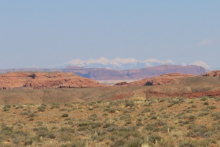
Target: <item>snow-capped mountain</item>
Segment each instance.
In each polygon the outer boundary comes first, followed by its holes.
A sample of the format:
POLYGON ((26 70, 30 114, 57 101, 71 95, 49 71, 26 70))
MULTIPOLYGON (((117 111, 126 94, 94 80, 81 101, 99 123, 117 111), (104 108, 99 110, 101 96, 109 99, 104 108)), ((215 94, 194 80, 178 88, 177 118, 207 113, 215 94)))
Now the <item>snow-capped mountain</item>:
MULTIPOLYGON (((68 66, 82 67, 85 68, 103 68, 120 70, 133 69, 138 69, 148 67, 158 66, 163 65, 179 65, 177 64, 176 64, 171 60, 170 59, 166 60, 159 60, 152 58, 144 60, 139 60, 132 58, 124 58, 126 59, 120 58, 116 58, 111 60, 104 57, 102 57, 98 59, 90 59, 86 60, 76 59, 73 60, 56 67, 60 68, 64 68, 68 66)), ((203 67, 208 70, 210 70, 210 69, 209 65, 202 61, 195 61, 195 62, 188 64, 184 63, 182 64, 183 66, 190 65, 195 65, 203 67)))
POLYGON ((154 59, 141 60, 137 60, 133 58, 121 59, 123 58, 116 58, 112 60, 110 60, 106 58, 103 57, 98 59, 94 59, 84 60, 86 61, 79 59, 75 59, 62 65, 62 67, 69 66, 75 66, 87 68, 105 68, 122 70, 125 69, 135 69, 147 67, 162 65, 167 65, 174 64, 172 60, 167 60, 163 61, 154 59))

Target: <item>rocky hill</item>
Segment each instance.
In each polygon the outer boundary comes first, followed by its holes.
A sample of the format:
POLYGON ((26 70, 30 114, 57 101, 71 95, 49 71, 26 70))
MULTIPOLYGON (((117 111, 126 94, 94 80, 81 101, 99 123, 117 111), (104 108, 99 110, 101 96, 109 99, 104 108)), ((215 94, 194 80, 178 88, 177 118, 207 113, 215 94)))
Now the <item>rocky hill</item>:
POLYGON ((102 85, 97 82, 90 79, 84 78, 76 75, 72 73, 52 72, 8 72, 10 73, 2 74, 0 76, 0 89, 2 89, 23 88, 24 87, 32 89, 49 88, 76 88, 95 87, 101 87, 102 85))

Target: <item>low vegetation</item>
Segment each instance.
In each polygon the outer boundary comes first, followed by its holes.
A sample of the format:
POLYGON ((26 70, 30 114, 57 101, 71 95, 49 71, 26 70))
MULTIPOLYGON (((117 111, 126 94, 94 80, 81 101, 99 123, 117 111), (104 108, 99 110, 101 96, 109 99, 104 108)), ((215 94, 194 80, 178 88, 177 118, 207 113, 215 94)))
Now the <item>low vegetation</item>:
POLYGON ((156 99, 136 100, 119 100, 108 102, 101 101, 93 102, 83 102, 61 103, 45 104, 7 105, 0 105, 0 147, 30 146, 65 147, 216 147, 220 146, 220 99, 213 97, 202 97, 193 99, 183 98, 156 99))

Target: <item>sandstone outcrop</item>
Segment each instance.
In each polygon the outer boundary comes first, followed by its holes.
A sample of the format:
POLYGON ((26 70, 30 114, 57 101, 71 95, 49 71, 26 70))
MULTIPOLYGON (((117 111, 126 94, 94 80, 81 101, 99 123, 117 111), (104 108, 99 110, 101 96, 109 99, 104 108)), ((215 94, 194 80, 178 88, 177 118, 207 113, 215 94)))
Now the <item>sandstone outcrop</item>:
POLYGON ((195 77, 193 75, 187 74, 176 73, 172 73, 170 74, 166 74, 162 75, 152 78, 148 78, 141 80, 129 83, 129 84, 126 85, 131 86, 142 86, 155 85, 159 85, 174 84, 179 84, 179 83, 178 79, 191 77, 195 77))
POLYGON ((90 79, 84 78, 76 75, 72 73, 52 72, 8 72, 10 73, 2 74, 0 76, 0 89, 5 89, 20 88, 24 87, 32 89, 49 88, 76 88, 95 87, 101 87, 103 86, 99 83, 90 79))

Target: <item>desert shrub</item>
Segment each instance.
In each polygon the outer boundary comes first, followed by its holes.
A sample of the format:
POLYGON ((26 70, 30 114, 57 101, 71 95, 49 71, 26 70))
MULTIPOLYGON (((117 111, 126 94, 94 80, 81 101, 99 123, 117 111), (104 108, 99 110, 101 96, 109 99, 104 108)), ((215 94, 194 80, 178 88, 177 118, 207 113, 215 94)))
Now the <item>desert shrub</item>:
POLYGON ((58 141, 62 142, 66 142, 74 140, 73 139, 73 135, 71 133, 61 132, 58 138, 58 141))
POLYGON ((111 108, 107 108, 103 111, 107 111, 111 113, 115 113, 115 109, 111 108))
POLYGON ((28 139, 26 139, 24 143, 25 146, 31 146, 33 144, 33 140, 30 138, 28 139))
POLYGON ((198 114, 198 117, 202 117, 208 115, 210 113, 206 112, 202 112, 198 114))
POLYGON ((184 118, 191 122, 194 122, 196 120, 196 116, 192 115, 187 115, 189 116, 185 116, 184 118))
POLYGON ((119 115, 119 119, 121 120, 130 121, 131 120, 131 116, 129 114, 125 113, 126 114, 119 115))
POLYGON ((57 133, 53 132, 49 132, 48 137, 51 139, 55 139, 57 137, 57 133))
POLYGON ((119 128, 115 125, 112 125, 106 128, 108 129, 105 131, 109 132, 112 132, 118 129, 119 128))
POLYGON ((103 128, 107 128, 111 126, 117 126, 115 124, 111 123, 107 123, 103 125, 103 128))
POLYGON ((34 121, 34 118, 30 118, 29 121, 34 121))
POLYGON ((132 124, 133 123, 129 120, 125 122, 125 126, 130 125, 128 124, 132 124))
POLYGON ((90 123, 88 122, 82 122, 78 124, 78 129, 76 130, 80 131, 89 130, 90 128, 90 123))
POLYGON ((89 126, 89 123, 85 122, 82 122, 78 124, 78 127, 87 126, 89 126))
POLYGON ((28 133, 20 130, 18 131, 16 131, 11 134, 11 138, 14 144, 18 144, 16 145, 20 144, 20 143, 25 141, 28 136, 28 133))
POLYGON ((60 108, 60 104, 56 103, 53 103, 50 109, 56 109, 54 108, 59 109, 60 108))
POLYGON ((179 105, 184 102, 184 99, 183 98, 180 98, 176 99, 171 99, 167 102, 171 103, 166 107, 172 107, 174 105, 178 104, 179 105))
POLYGON ((147 108, 146 108, 141 112, 144 113, 151 112, 151 109, 147 108))
POLYGON ((159 120, 160 121, 156 121, 156 122, 151 124, 147 124, 145 127, 145 130, 149 131, 158 132, 163 130, 161 129, 165 126, 167 126, 166 123, 163 122, 159 120))
POLYGON ((197 106, 196 105, 192 105, 191 108, 197 108, 197 106))
POLYGON ((105 138, 105 134, 108 132, 98 129, 94 129, 96 130, 92 130, 91 133, 91 137, 93 141, 95 140, 99 141, 103 141, 105 138))
POLYGON ((88 119, 94 121, 98 119, 98 118, 97 114, 92 114, 91 117, 90 115, 88 119))
POLYGON ((121 137, 117 138, 114 142, 113 140, 113 145, 112 143, 111 147, 121 147, 125 145, 123 144, 125 144, 127 140, 121 137))
POLYGON ((44 137, 48 135, 49 131, 47 127, 40 127, 38 128, 34 128, 33 131, 35 131, 38 137, 44 137))
POLYGON ((208 106, 205 108, 212 110, 217 109, 216 106, 208 106))
POLYGON ((209 103, 207 102, 205 102, 204 105, 209 105, 209 103))
POLYGON ((79 140, 74 140, 70 142, 72 143, 68 143, 66 144, 60 146, 62 147, 86 147, 86 141, 78 139, 79 140))
POLYGON ((195 101, 191 101, 187 103, 192 104, 195 103, 193 102, 195 101))
POLYGON ((214 120, 219 120, 220 118, 220 112, 216 113, 211 114, 211 118, 212 116, 214 120))
POLYGON ((201 101, 205 101, 209 98, 206 96, 204 96, 200 98, 201 101))
POLYGON ((157 100, 161 103, 165 101, 165 99, 159 99, 157 100))
POLYGON ((1 124, 1 129, 0 134, 2 134, 6 136, 10 135, 13 131, 13 127, 9 127, 4 123, 1 124))
POLYGON ((20 115, 25 116, 23 115, 28 115, 30 113, 26 112, 22 111, 21 113, 20 111, 20 115))
POLYGON ((42 104, 42 105, 38 107, 38 111, 40 112, 44 112, 46 108, 46 106, 42 104))
POLYGON ((21 105, 17 105, 19 106, 15 107, 15 109, 22 109, 24 107, 21 105))
POLYGON ((74 106, 69 103, 65 103, 64 106, 68 107, 72 107, 74 106))
POLYGON ((37 121, 36 124, 38 126, 42 126, 43 124, 43 122, 41 121, 37 121))
POLYGON ((34 118, 32 117, 39 116, 37 114, 33 113, 28 113, 28 117, 34 118))
POLYGON ((210 142, 209 144, 209 141, 205 140, 200 141, 189 139, 191 140, 187 140, 181 141, 179 143, 179 147, 205 147, 209 146, 210 142))
POLYGON ((61 118, 62 117, 68 117, 70 115, 66 114, 62 114, 61 118))
POLYGON ((185 113, 178 113, 175 117, 179 119, 183 119, 185 117, 185 113))
POLYGON ((68 111, 68 109, 62 108, 64 109, 60 109, 60 111, 68 111))
POLYGON ((3 112, 9 111, 11 108, 11 106, 9 105, 5 105, 3 108, 3 112))
POLYGON ((102 124, 97 122, 92 123, 90 124, 92 129, 94 129, 102 126, 102 124))
POLYGON ((138 126, 144 126, 142 122, 138 121, 136 124, 136 126, 140 127, 138 126))
POLYGON ((133 107, 134 106, 134 102, 132 101, 125 101, 125 106, 128 107, 133 107))
POLYGON ((127 147, 140 147, 140 145, 141 145, 143 141, 139 139, 136 138, 131 140, 127 142, 126 142, 124 146, 127 147))
POLYGON ((109 114, 105 113, 101 116, 109 116, 107 115, 109 114))
POLYGON ((124 127, 122 128, 121 128, 112 132, 112 135, 119 136, 124 138, 127 139, 131 137, 140 137, 141 135, 139 131, 138 131, 136 127, 124 127))
POLYGON ((64 132, 73 133, 75 132, 75 130, 69 127, 62 127, 60 130, 60 132, 64 132))
POLYGON ((218 132, 217 130, 213 129, 210 128, 210 129, 205 126, 202 126, 197 124, 193 124, 189 126, 188 129, 190 130, 187 134, 186 136, 191 137, 200 137, 205 138, 210 137, 214 134, 218 132))
POLYGON ((162 140, 162 137, 158 135, 152 135, 148 137, 149 142, 156 144, 154 143, 158 142, 162 140))
POLYGON ((191 123, 188 121, 184 121, 180 120, 179 122, 181 125, 181 126, 191 123))

